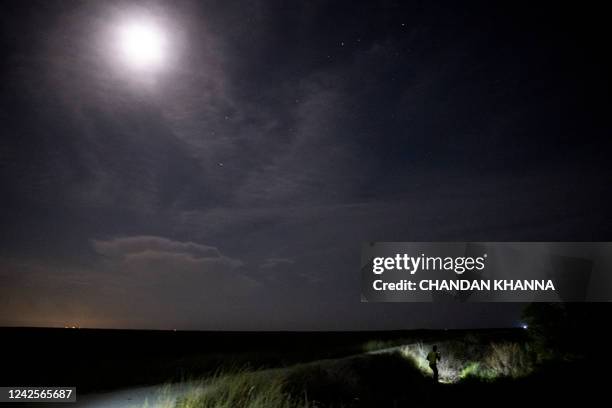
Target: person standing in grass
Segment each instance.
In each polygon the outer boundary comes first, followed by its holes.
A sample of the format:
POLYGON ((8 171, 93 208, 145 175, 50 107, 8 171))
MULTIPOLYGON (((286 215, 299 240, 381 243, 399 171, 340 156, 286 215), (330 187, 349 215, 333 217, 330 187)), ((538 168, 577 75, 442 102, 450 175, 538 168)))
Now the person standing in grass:
POLYGON ((434 345, 432 349, 428 354, 426 358, 433 373, 433 379, 434 383, 438 383, 438 373, 437 362, 440 361, 441 357, 440 353, 437 350, 437 345, 434 345))

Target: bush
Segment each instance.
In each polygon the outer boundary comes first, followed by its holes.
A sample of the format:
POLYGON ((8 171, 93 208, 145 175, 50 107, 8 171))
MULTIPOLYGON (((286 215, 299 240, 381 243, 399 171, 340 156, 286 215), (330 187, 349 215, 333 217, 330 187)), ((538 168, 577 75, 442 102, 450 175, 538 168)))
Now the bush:
POLYGON ((533 364, 525 349, 516 343, 503 343, 499 344, 491 344, 490 351, 485 359, 484 364, 498 377, 511 377, 515 378, 522 377, 530 373, 533 369, 533 364))

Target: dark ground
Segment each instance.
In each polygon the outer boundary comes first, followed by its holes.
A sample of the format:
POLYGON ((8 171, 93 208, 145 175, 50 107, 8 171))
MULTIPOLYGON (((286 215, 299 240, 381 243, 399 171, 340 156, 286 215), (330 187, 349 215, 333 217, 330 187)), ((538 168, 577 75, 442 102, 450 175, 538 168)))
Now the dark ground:
MULTIPOLYGON (((301 362, 340 357, 362 353, 364 344, 371 340, 396 342, 446 338, 463 335, 467 331, 430 331, 424 330, 406 331, 370 332, 190 332, 80 329, 6 328, 0 328, 0 337, 3 348, 2 369, 0 384, 25 386, 46 385, 77 386, 80 391, 101 390, 137 385, 176 381, 217 371, 221 368, 241 368, 247 366, 254 368, 284 366, 301 362)), ((480 331, 483 335, 505 339, 522 335, 521 330, 501 329, 480 331)))
MULTIPOLYGON (((186 332, 64 329, 1 328, 0 333, 3 349, 0 384, 8 386, 76 386, 79 393, 183 380, 214 372, 220 369, 249 367, 254 368, 289 366, 301 362, 344 357, 363 353, 365 344, 371 340, 406 343, 416 339, 427 342, 458 338, 470 332, 486 340, 526 340, 526 331, 516 329, 446 331, 342 332, 186 332)), ((298 388, 307 386, 311 393, 319 391, 322 400, 329 398, 331 404, 321 406, 335 406, 344 391, 352 395, 357 389, 362 399, 342 405, 347 407, 450 406, 549 406, 557 404, 583 404, 605 396, 610 378, 608 370, 610 359, 606 350, 608 335, 602 330, 599 336, 594 330, 581 342, 592 345, 581 358, 570 361, 556 361, 545 365, 533 375, 522 379, 510 379, 485 382, 474 380, 435 386, 404 359, 391 355, 368 355, 330 361, 328 369, 341 372, 340 378, 350 378, 353 384, 326 382, 321 376, 299 370, 292 380, 298 388), (309 380, 302 382, 300 375, 309 380)), ((312 366, 318 371, 328 363, 318 362, 312 366)))

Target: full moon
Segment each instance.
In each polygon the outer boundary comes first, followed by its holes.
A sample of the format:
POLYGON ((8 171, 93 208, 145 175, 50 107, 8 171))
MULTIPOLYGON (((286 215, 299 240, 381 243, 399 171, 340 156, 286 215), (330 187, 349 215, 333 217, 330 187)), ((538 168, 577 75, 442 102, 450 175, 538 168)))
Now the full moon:
POLYGON ((132 68, 141 69, 155 69, 160 68, 164 61, 167 44, 167 40, 164 32, 152 22, 142 21, 144 22, 134 22, 123 25, 119 28, 118 37, 118 50, 123 61, 132 68))

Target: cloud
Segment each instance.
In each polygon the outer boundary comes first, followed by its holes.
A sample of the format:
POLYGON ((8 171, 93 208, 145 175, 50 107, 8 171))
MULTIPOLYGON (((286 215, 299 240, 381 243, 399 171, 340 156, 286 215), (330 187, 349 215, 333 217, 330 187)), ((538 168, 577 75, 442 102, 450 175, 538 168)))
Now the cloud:
MULTIPOLYGON (((155 291, 162 290, 157 296, 162 299, 172 292, 177 300, 203 296, 218 298, 220 291, 231 288, 232 294, 241 296, 256 288, 258 284, 239 270, 244 264, 241 260, 223 255, 216 247, 190 242, 175 241, 164 237, 143 235, 113 238, 108 240, 92 240, 92 246, 97 253, 104 256, 106 269, 129 280, 128 285, 155 291)), ((168 297, 168 302, 172 301, 173 297, 168 297)))
POLYGON ((226 263, 231 266, 236 267, 243 265, 241 261, 223 256, 216 247, 189 242, 174 241, 166 238, 155 236, 133 236, 104 240, 93 240, 92 245, 96 252, 109 258, 142 259, 148 258, 153 259, 157 258, 161 259, 165 257, 173 259, 179 259, 196 261, 209 261, 226 263))
POLYGON ((279 266, 287 265, 291 265, 295 263, 293 259, 285 258, 267 258, 259 267, 263 269, 275 268, 279 266))

